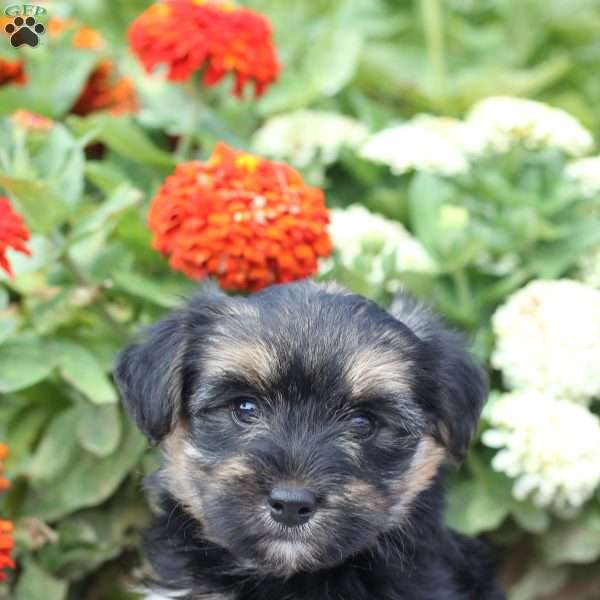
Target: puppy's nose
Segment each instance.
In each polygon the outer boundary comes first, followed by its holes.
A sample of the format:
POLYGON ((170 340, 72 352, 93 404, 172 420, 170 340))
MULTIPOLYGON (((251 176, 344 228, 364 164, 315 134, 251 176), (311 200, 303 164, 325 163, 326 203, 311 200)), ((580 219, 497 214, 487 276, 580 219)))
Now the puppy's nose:
POLYGON ((305 488, 283 487, 274 487, 268 499, 271 517, 277 522, 288 527, 295 527, 303 524, 309 521, 316 511, 316 498, 314 493, 305 488))

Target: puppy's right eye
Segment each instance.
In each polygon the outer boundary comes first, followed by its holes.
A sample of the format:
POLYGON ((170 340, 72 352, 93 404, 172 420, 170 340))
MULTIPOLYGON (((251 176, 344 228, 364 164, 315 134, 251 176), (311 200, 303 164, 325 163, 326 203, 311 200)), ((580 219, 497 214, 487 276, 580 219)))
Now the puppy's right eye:
POLYGON ((240 424, 251 424, 259 418, 259 409, 257 403, 251 398, 238 398, 231 403, 231 411, 234 421, 240 424))

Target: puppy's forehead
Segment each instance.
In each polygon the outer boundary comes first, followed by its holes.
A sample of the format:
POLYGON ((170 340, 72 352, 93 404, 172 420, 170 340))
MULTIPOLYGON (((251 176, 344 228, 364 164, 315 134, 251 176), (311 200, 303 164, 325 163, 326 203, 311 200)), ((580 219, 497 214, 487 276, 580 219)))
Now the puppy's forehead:
POLYGON ((223 313, 212 325, 209 335, 204 341, 202 368, 203 375, 210 377, 216 377, 229 374, 240 374, 246 376, 250 381, 265 382, 272 380, 277 360, 275 347, 265 337, 261 327, 261 315, 257 306, 239 299, 227 305, 223 313))
POLYGON ((399 357, 398 353, 375 346, 370 348, 365 348, 352 354, 344 370, 344 377, 351 396, 359 399, 369 394, 386 393, 405 393, 411 389, 411 375, 414 371, 414 361, 407 355, 399 357))
POLYGON ((344 385, 350 395, 358 398, 367 393, 401 393, 410 388, 415 365, 414 354, 414 339, 393 317, 371 303, 349 303, 339 294, 316 294, 309 298, 293 299, 287 302, 263 302, 239 299, 227 306, 221 317, 215 320, 203 352, 202 372, 209 377, 232 375, 243 378, 258 388, 271 388, 283 379, 295 376, 316 387, 335 383, 344 385))

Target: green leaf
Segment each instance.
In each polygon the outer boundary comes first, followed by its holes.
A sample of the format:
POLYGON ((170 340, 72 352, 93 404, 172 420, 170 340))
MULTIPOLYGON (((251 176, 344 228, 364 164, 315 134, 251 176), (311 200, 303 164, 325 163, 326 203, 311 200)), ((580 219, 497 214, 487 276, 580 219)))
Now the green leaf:
POLYGON ((55 363, 52 354, 48 352, 46 347, 42 340, 31 336, 11 339, 0 345, 0 393, 10 393, 29 387, 45 378, 52 372, 55 363))
POLYGON ((142 198, 140 192, 127 184, 123 184, 116 188, 109 198, 100 204, 88 215, 81 219, 71 233, 69 240, 72 241, 95 232, 106 227, 115 221, 126 210, 140 203, 142 198))
MULTIPOLYGON (((42 55, 38 53, 31 53, 27 66, 30 81, 34 83, 37 93, 36 98, 44 103, 44 108, 40 112, 57 117, 62 116, 71 109, 81 92, 90 74, 98 61, 98 54, 78 48, 65 47, 67 48, 54 48, 42 60, 42 55), (36 60, 31 60, 35 56, 36 60)), ((32 94, 36 91, 32 88, 32 94)))
POLYGON ((113 453, 117 448, 121 438, 122 428, 119 409, 118 405, 95 405, 89 404, 81 407, 80 418, 77 427, 77 435, 80 445, 86 450, 100 457, 104 457, 113 453))
POLYGON ((310 104, 315 100, 318 95, 312 87, 305 82, 303 78, 285 70, 276 84, 258 103, 259 112, 263 115, 268 115, 282 111, 297 109, 301 108, 310 104))
POLYGON ((144 108, 139 117, 140 124, 145 127, 162 130, 171 133, 183 133, 189 130, 190 124, 195 121, 194 115, 199 111, 199 103, 203 103, 199 112, 203 112, 208 108, 199 97, 200 93, 196 94, 191 92, 190 88, 183 84, 174 84, 159 75, 149 75, 140 67, 132 70, 136 92, 144 108), (172 110, 175 105, 178 110, 172 110))
POLYGON ((27 226, 32 230, 41 233, 49 233, 68 216, 68 209, 62 198, 57 195, 48 183, 40 181, 14 178, 7 174, 0 172, 0 185, 10 192, 17 199, 18 207, 24 215, 27 226))
POLYGON ((178 286, 174 289, 170 289, 162 283, 158 283, 156 280, 145 277, 135 272, 115 272, 112 277, 113 283, 115 287, 136 297, 148 300, 154 304, 166 308, 174 308, 180 304, 182 295, 189 291, 189 286, 178 286))
POLYGON ((85 265, 86 271, 91 280, 100 283, 108 281, 114 282, 113 278, 115 275, 115 265, 119 265, 121 271, 135 270, 135 266, 136 258, 132 251, 120 240, 115 242, 105 242, 102 248, 95 253, 92 259, 85 260, 83 264, 85 265))
POLYGON ((479 471, 473 473, 473 478, 451 486, 448 498, 448 506, 446 518, 449 525, 465 535, 475 535, 496 529, 508 515, 513 502, 511 492, 511 483, 507 478, 490 470, 486 465, 479 471))
POLYGON ((7 316, 0 316, 0 344, 12 336, 13 333, 15 333, 18 327, 19 321, 15 318, 7 316))
POLYGON ((540 545, 546 561, 552 565, 566 563, 589 564, 594 562, 600 558, 600 512, 593 505, 575 519, 566 521, 553 528, 540 540, 540 545))
POLYGON ((550 524, 550 517, 547 511, 528 502, 519 502, 515 501, 511 509, 511 513, 517 523, 525 530, 535 534, 539 534, 547 530, 550 524))
POLYGON ((92 132, 95 140, 105 144, 117 153, 132 160, 137 163, 168 168, 173 168, 176 162, 173 156, 157 147, 139 126, 134 123, 129 117, 118 117, 99 114, 84 118, 71 116, 67 121, 69 125, 79 136, 92 132))
POLYGON ((34 112, 56 118, 62 116, 69 111, 74 104, 92 70, 98 61, 98 53, 65 45, 61 47, 53 45, 51 49, 38 47, 32 52, 27 52, 27 67, 28 83, 25 87, 7 86, 0 91, 0 112, 7 114, 24 107, 34 112))
POLYGON ((23 571, 16 589, 15 600, 65 600, 67 592, 67 582, 59 580, 47 573, 31 559, 27 558, 24 562, 23 567, 23 571))
POLYGON ((59 289, 57 293, 53 290, 46 295, 49 297, 43 298, 33 295, 29 295, 26 300, 25 306, 31 317, 31 325, 35 332, 40 335, 47 335, 70 321, 73 317, 74 312, 71 298, 75 295, 72 287, 65 286, 59 289))
POLYGON ((126 182, 127 178, 126 174, 114 164, 108 163, 104 161, 88 161, 85 166, 85 174, 89 181, 106 193, 111 193, 122 184, 126 182))
POLYGON ((147 443, 132 423, 128 420, 117 451, 106 457, 98 457, 84 450, 72 460, 63 472, 50 483, 46 482, 42 485, 33 486, 24 503, 23 512, 24 516, 33 516, 49 521, 54 521, 79 509, 99 504, 112 495, 141 457, 147 443))
POLYGON ((36 171, 44 180, 48 182, 65 203, 70 206, 74 205, 80 200, 83 191, 85 158, 81 142, 74 139, 70 132, 62 125, 56 124, 47 136, 46 142, 40 151, 32 156, 36 171))
POLYGON ((72 407, 56 415, 46 429, 28 469, 28 474, 32 481, 51 481, 63 470, 76 454, 78 447, 77 441, 73 433, 77 428, 82 413, 78 407, 72 407))
POLYGON ((14 475, 28 472, 31 449, 39 438, 40 434, 56 413, 55 396, 48 402, 32 401, 26 397, 28 403, 14 418, 10 418, 6 425, 7 442, 11 450, 11 470, 14 475))
POLYGON ((340 26, 340 23, 324 23, 303 58, 300 73, 285 70, 277 84, 259 103, 259 113, 265 114, 305 107, 321 97, 334 96, 352 80, 356 72, 361 51, 363 39, 361 33, 355 29, 340 26))
POLYGON ((325 24, 322 33, 310 47, 305 57, 305 63, 310 68, 311 76, 307 83, 311 87, 321 96, 333 96, 348 84, 353 78, 356 71, 362 46, 362 36, 359 31, 340 27, 336 29, 330 24, 325 24))
POLYGON ((417 173, 413 178, 409 190, 409 210, 411 227, 415 234, 431 253, 437 256, 438 252, 440 227, 440 206, 451 197, 450 187, 438 177, 425 173, 417 173))
POLYGON ((400 190, 397 185, 393 187, 370 186, 370 191, 363 201, 366 207, 371 211, 380 213, 387 217, 404 223, 408 220, 408 194, 401 189, 400 190))
POLYGON ((53 345, 57 363, 61 376, 95 404, 117 403, 117 395, 113 385, 94 355, 85 348, 73 342, 65 340, 61 340, 53 345))
POLYGON ((570 228, 568 232, 558 241, 541 246, 530 259, 530 266, 539 277, 549 279, 556 278, 562 275, 584 254, 592 248, 600 244, 600 223, 597 218, 592 216, 570 228))
POLYGON ((427 57, 420 48, 409 43, 400 47, 393 43, 370 40, 362 54, 356 80, 356 84, 365 90, 377 90, 378 95, 387 95, 415 105, 422 110, 431 108, 431 102, 439 99, 426 97, 428 80, 428 64, 427 57))
MULTIPOLYGON (((139 488, 136 481, 133 485, 127 485, 124 490, 113 498, 109 505, 81 511, 61 521, 57 528, 59 539, 58 544, 48 544, 41 550, 41 559, 55 572, 59 572, 79 579, 82 575, 95 570, 103 563, 121 554, 125 548, 137 542, 137 532, 147 524, 149 515, 144 503, 140 501, 139 488)), ((113 595, 107 596, 102 595, 98 598, 108 598, 114 600, 113 595)))

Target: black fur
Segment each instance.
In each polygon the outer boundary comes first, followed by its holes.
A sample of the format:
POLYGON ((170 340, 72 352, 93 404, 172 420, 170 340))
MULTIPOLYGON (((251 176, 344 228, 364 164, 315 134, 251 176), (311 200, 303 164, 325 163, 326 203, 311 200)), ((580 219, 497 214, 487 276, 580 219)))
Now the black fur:
POLYGON ((414 525, 409 533, 397 530, 385 535, 378 549, 363 552, 351 557, 340 565, 316 573, 298 573, 289 578, 261 577, 231 568, 236 559, 227 551, 202 539, 202 533, 191 524, 189 516, 178 503, 167 497, 163 498, 163 512, 146 534, 145 543, 148 558, 162 581, 176 583, 174 589, 191 589, 199 592, 185 596, 185 600, 203 600, 211 592, 233 593, 235 600, 504 600, 505 596, 497 586, 494 559, 484 544, 449 531, 441 525, 441 510, 442 484, 438 483, 424 493, 415 511, 414 525))
POLYGON ((161 512, 147 534, 145 548, 161 587, 188 591, 185 600, 500 600, 505 597, 496 585, 493 562, 481 543, 452 533, 443 526, 444 475, 436 456, 446 453, 457 460, 465 456, 487 391, 485 376, 466 353, 463 340, 426 309, 402 294, 388 312, 360 296, 306 282, 273 287, 247 298, 231 298, 207 287, 183 308, 149 330, 146 340, 123 351, 115 372, 128 411, 151 441, 165 445, 165 466, 148 484, 158 497, 161 512), (283 481, 300 482, 311 489, 319 500, 318 511, 305 527, 284 529, 269 519, 266 498, 273 486, 283 481), (260 410, 253 424, 241 424, 231 417, 231 407, 240 397, 253 399, 260 410), (358 409, 375 421, 377 427, 369 437, 360 437, 351 423, 358 409))

